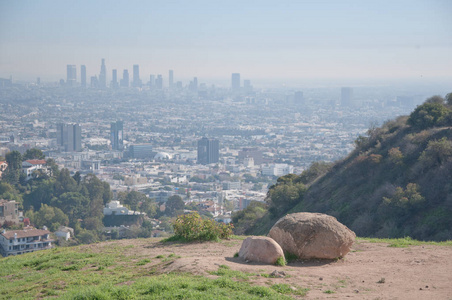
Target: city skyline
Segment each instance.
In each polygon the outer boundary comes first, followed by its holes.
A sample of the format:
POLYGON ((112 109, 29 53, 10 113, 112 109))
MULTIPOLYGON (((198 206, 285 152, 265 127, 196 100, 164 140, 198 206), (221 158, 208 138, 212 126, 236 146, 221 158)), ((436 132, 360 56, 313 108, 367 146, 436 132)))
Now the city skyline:
POLYGON ((105 1, 68 3, 45 1, 0 2, 0 77, 32 81, 39 77, 44 81, 57 81, 64 78, 65 65, 85 65, 89 76, 99 73, 99 58, 105 58, 109 77, 109 64, 118 70, 130 69, 135 64, 139 64, 142 79, 152 74, 168 74, 168 70, 174 70, 180 81, 191 78, 228 79, 233 72, 244 74, 255 82, 266 79, 371 78, 422 78, 426 79, 450 77, 452 45, 452 19, 447 15, 452 9, 451 1, 382 1, 375 3, 322 1, 314 3, 285 1, 277 4, 264 0, 258 4, 233 2, 213 3, 203 1, 162 3, 158 2, 110 3, 105 1))

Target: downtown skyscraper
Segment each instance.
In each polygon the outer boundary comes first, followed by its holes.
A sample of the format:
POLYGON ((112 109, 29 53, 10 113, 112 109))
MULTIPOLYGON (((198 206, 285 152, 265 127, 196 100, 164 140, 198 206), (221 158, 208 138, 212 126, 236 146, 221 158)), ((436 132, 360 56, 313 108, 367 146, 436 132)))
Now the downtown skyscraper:
POLYGON ((107 87, 106 82, 106 70, 105 59, 102 59, 101 68, 99 76, 99 81, 98 79, 99 84, 99 88, 105 88, 107 87))
POLYGON ((240 73, 232 73, 231 80, 231 88, 233 91, 237 91, 240 90, 241 85, 240 78, 240 73))
POLYGON ((85 65, 81 65, 81 86, 85 88, 86 88, 87 84, 86 79, 86 67, 85 65))
POLYGON ((66 82, 67 86, 75 86, 76 80, 76 66, 74 65, 67 65, 67 80, 66 82))
POLYGON ((139 65, 134 65, 133 68, 133 77, 132 86, 135 87, 141 87, 142 84, 140 79, 139 72, 139 65))

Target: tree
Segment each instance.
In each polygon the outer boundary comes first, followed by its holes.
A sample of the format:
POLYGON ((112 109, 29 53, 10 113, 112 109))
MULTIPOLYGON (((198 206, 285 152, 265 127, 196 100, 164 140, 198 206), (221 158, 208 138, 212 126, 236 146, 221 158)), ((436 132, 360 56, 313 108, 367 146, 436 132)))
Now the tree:
POLYGON ((440 165, 452 157, 452 142, 445 137, 441 138, 443 139, 437 140, 430 140, 426 148, 422 153, 419 158, 419 160, 428 166, 435 165, 440 165))
POLYGON ((431 97, 430 97, 427 99, 426 99, 425 103, 431 103, 444 104, 445 100, 444 98, 439 95, 435 95, 431 97))
POLYGON ((183 213, 183 209, 185 208, 185 204, 181 197, 177 195, 176 195, 169 197, 166 203, 165 208, 165 214, 171 217, 176 216, 179 214, 183 213))
POLYGON ((68 169, 65 168, 61 170, 56 178, 55 187, 55 192, 57 196, 58 196, 64 193, 71 192, 76 192, 78 191, 78 187, 76 181, 71 177, 68 169))
POLYGON ((36 148, 31 148, 33 149, 28 149, 25 153, 22 159, 24 160, 22 161, 29 160, 37 159, 40 160, 44 160, 45 158, 45 156, 41 150, 36 148))
POLYGON ((445 125, 448 115, 452 112, 446 106, 440 103, 434 102, 432 103, 426 102, 415 109, 410 115, 407 121, 408 124, 418 129, 427 129, 432 127, 445 125))
POLYGON ((8 166, 2 177, 5 181, 14 185, 19 183, 20 174, 22 165, 22 156, 20 152, 16 151, 12 151, 8 153, 7 153, 5 157, 8 166))
POLYGON ((88 198, 77 192, 68 192, 61 195, 57 198, 53 198, 51 204, 56 207, 60 208, 69 218, 70 223, 73 224, 79 219, 84 219, 87 213, 87 208, 90 202, 88 198))
POLYGON ((246 234, 247 230, 253 226, 256 222, 258 220, 264 216, 267 212, 266 204, 262 202, 255 201, 251 201, 251 203, 244 209, 240 211, 234 212, 232 214, 232 221, 234 225, 234 233, 239 235, 246 234))
POLYGON ((447 105, 452 106, 452 93, 448 93, 445 98, 445 100, 447 104, 447 105))
POLYGON ((53 224, 57 223, 60 225, 68 225, 69 221, 68 217, 65 215, 61 209, 43 204, 39 210, 35 212, 31 211, 27 212, 26 216, 28 216, 33 224, 38 228, 42 228, 44 226, 51 228, 53 224))
POLYGON ((272 215, 278 216, 285 212, 297 203, 302 200, 303 196, 307 189, 304 184, 300 183, 295 184, 291 183, 285 184, 277 185, 271 188, 268 193, 266 201, 269 205, 269 210, 272 215))

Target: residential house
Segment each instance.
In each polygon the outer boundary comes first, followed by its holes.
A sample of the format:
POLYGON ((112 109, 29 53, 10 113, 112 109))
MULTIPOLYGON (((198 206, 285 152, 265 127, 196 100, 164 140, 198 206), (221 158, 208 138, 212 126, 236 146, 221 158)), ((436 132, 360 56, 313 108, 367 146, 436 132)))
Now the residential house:
POLYGON ((19 217, 18 204, 16 201, 12 201, 0 199, 0 225, 1 225, 6 222, 12 222, 18 225, 20 221, 19 217))
POLYGON ((33 173, 36 171, 41 171, 45 174, 49 175, 50 171, 46 164, 46 160, 27 160, 23 162, 22 163, 22 171, 26 176, 26 180, 32 179, 33 177, 33 173))
POLYGON ((29 228, 25 228, 21 230, 15 230, 3 231, 0 235, 0 251, 3 257, 13 255, 18 255, 30 252, 53 248, 52 243, 54 240, 50 239, 50 231, 46 230, 36 229, 31 227, 29 228))

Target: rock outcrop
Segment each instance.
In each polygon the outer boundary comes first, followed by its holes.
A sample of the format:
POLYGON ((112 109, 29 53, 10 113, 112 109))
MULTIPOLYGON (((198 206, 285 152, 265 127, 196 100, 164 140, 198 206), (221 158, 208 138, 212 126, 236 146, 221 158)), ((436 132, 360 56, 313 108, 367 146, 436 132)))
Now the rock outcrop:
POLYGON ((279 257, 284 257, 284 253, 280 246, 272 238, 268 237, 256 236, 246 238, 243 242, 239 252, 239 257, 252 262, 258 262, 271 264, 275 264, 279 257))
POLYGON ((296 213, 287 215, 279 220, 272 228, 268 235, 277 242, 285 252, 289 252, 296 255, 302 259, 320 258, 321 259, 333 259, 345 256, 349 251, 356 237, 355 233, 331 216, 318 213, 296 213))

